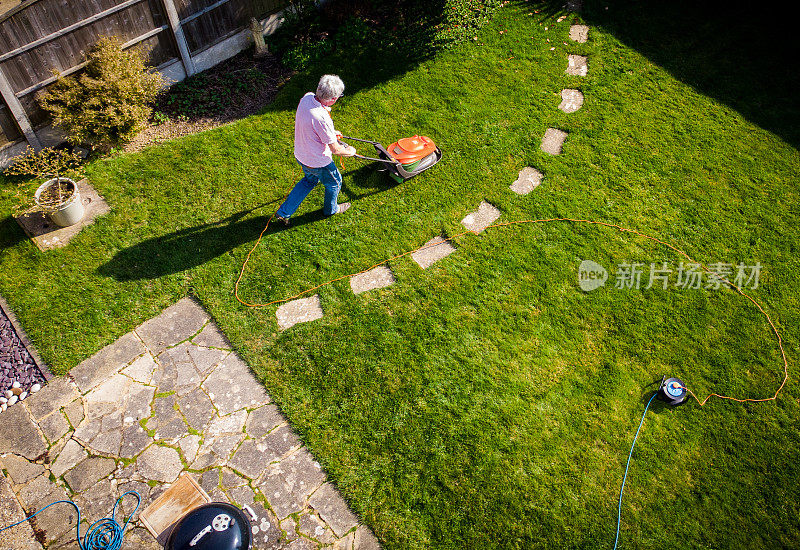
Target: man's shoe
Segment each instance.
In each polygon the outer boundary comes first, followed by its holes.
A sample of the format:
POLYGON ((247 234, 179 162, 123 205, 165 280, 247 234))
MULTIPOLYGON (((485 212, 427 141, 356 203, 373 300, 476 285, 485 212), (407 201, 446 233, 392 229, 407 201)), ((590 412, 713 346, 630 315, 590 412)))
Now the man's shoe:
POLYGON ((339 214, 343 213, 351 207, 351 203, 349 202, 345 202, 347 203, 342 203, 338 204, 338 208, 336 213, 339 214))
POLYGON ((290 220, 291 219, 280 216, 278 214, 274 214, 274 219, 279 222, 288 227, 290 224, 290 220))

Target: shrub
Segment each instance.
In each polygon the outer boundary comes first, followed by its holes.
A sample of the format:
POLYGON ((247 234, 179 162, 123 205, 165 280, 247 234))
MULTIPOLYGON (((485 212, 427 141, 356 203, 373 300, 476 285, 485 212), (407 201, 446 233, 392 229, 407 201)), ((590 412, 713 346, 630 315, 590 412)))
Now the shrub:
POLYGON ((64 130, 70 143, 104 151, 123 145, 132 139, 147 123, 152 111, 151 105, 164 83, 162 77, 146 67, 143 54, 135 49, 123 50, 121 41, 115 37, 102 37, 87 56, 88 65, 79 77, 60 78, 40 101, 41 105, 53 118, 55 124, 64 130))

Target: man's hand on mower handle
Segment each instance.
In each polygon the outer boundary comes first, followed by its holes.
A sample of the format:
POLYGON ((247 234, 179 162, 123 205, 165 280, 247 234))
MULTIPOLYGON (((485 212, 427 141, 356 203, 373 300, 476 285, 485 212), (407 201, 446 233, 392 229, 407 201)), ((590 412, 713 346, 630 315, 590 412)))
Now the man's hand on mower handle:
POLYGON ((329 145, 333 154, 346 157, 350 157, 356 155, 356 149, 350 145, 342 143, 338 141, 329 145))

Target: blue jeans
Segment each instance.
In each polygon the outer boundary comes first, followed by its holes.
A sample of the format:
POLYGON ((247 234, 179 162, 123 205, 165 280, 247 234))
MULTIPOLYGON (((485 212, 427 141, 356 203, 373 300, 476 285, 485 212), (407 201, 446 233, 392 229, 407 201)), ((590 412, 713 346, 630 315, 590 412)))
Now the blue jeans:
POLYGON ((323 212, 327 217, 338 212, 338 196, 342 183, 342 177, 334 162, 319 168, 312 168, 299 163, 305 175, 294 187, 276 213, 276 215, 287 219, 294 214, 302 202, 314 187, 321 182, 325 190, 324 197, 323 212))

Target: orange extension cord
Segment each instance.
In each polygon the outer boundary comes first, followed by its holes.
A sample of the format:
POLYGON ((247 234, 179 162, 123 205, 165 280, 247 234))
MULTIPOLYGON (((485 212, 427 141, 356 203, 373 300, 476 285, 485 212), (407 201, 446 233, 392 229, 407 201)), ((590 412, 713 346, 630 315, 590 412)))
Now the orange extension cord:
MULTIPOLYGON (((713 275, 753 303, 764 316, 769 324, 776 338, 783 362, 784 378, 772 397, 760 398, 736 398, 713 393, 701 400, 688 388, 684 389, 703 407, 711 397, 743 403, 748 402, 760 402, 776 400, 788 380, 788 362, 780 333, 770 316, 758 302, 739 287, 718 274, 713 275)), ((361 271, 341 276, 302 291, 294 295, 264 303, 247 303, 239 297, 239 285, 251 256, 260 243, 275 214, 272 214, 253 247, 248 254, 235 284, 235 297, 242 304, 248 307, 263 307, 280 303, 295 299, 303 295, 340 280, 364 273, 389 262, 406 256, 415 251, 442 244, 438 243, 403 253, 389 258, 361 271)), ((489 225, 486 229, 525 224, 539 224, 559 222, 596 225, 615 229, 622 232, 631 233, 667 247, 694 264, 698 264, 706 273, 713 273, 703 264, 696 261, 680 249, 662 240, 633 229, 629 229, 615 224, 599 221, 568 218, 547 218, 506 222, 489 225)), ((467 234, 478 235, 476 231, 468 230, 443 239, 449 241, 467 234)))

